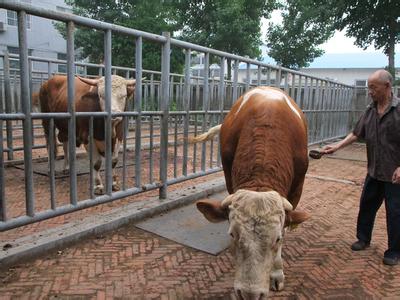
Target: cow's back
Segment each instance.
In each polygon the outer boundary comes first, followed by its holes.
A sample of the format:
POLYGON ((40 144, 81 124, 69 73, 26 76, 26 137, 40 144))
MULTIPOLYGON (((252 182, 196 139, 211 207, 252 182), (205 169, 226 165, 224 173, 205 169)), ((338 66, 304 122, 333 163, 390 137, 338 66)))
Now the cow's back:
POLYGON ((231 183, 231 192, 241 189, 247 189, 259 191, 275 190, 292 202, 296 206, 299 199, 290 199, 290 196, 301 180, 301 186, 308 166, 307 147, 307 125, 303 114, 291 98, 278 89, 265 87, 251 90, 242 96, 236 103, 228 114, 221 128, 221 154, 224 167, 225 175, 230 177, 231 183))
MULTIPOLYGON (((63 113, 68 111, 68 90, 67 77, 62 75, 56 75, 51 78, 42 84, 40 91, 40 101, 42 112, 50 112, 63 113)), ((80 112, 100 111, 100 108, 96 88, 93 88, 83 82, 77 78, 75 78, 75 91, 74 95, 75 111, 80 112)), ((86 117, 77 118, 76 130, 77 128, 77 145, 88 142, 88 118, 86 117)), ((58 137, 61 142, 67 141, 68 137, 68 119, 60 118, 55 118, 55 124, 59 132, 58 137)), ((96 118, 95 121, 95 127, 101 128, 101 125, 96 125, 103 121, 96 118)))

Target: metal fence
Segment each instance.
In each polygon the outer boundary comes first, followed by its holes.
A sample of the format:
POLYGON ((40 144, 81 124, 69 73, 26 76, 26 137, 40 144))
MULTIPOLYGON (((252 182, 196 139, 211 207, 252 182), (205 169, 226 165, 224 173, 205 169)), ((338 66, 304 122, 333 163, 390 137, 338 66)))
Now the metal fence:
MULTIPOLYGON (((167 32, 161 36, 60 12, 47 10, 21 3, 0 0, 0 7, 16 11, 18 16, 19 56, 4 54, 0 56, 4 66, 0 73, 0 190, 0 231, 10 229, 88 207, 112 201, 158 188, 160 200, 167 197, 167 186, 180 182, 216 172, 221 170, 218 142, 213 141, 199 145, 188 145, 187 140, 188 135, 197 134, 221 122, 224 116, 238 97, 253 86, 264 84, 278 87, 286 91, 305 112, 309 126, 309 145, 344 136, 359 112, 354 105, 354 87, 311 76, 288 69, 174 39, 167 32), (112 74, 119 74, 127 78, 134 77, 143 84, 135 92, 135 99, 124 113, 119 114, 124 120, 124 140, 121 153, 122 166, 120 172, 122 184, 120 191, 112 192, 112 156, 110 131, 106 130, 105 173, 106 195, 94 196, 92 182, 93 172, 90 166, 87 174, 90 179, 86 187, 77 181, 78 172, 76 165, 79 158, 75 145, 76 117, 103 118, 106 122, 106 129, 110 128, 113 114, 110 106, 112 74), (55 118, 67 118, 69 122, 69 203, 58 204, 56 185, 55 157, 50 154, 48 176, 49 195, 45 200, 37 198, 34 185, 35 165, 45 147, 40 122, 47 117, 53 128, 55 118), (28 56, 26 24, 26 13, 65 23, 67 30, 67 61, 28 56), (68 113, 41 113, 32 109, 32 92, 37 90, 42 82, 51 76, 51 64, 65 64, 67 68, 68 88, 68 113), (105 76, 107 108, 104 112, 89 113, 75 112, 73 103, 74 77, 77 71, 83 76, 105 76), (104 32, 104 65, 75 62, 74 30, 76 24, 104 32), (24 210, 19 212, 8 212, 11 194, 7 191, 5 171, 10 165, 19 163, 23 164, 25 189, 24 210), (112 35, 123 34, 136 41, 135 68, 111 66, 112 35), (161 59, 161 72, 142 69, 143 43, 148 42, 159 44, 161 59), (170 74, 170 62, 171 48, 184 53, 185 65, 183 74, 170 74), (204 76, 200 77, 191 76, 191 60, 194 51, 205 55, 204 76), (219 60, 219 78, 210 77, 210 57, 219 60), (37 72, 31 68, 34 61, 48 64, 48 72, 37 72), (233 80, 225 80, 228 59, 233 62, 233 80), (240 70, 239 65, 245 63, 245 82, 239 82, 238 77, 240 70), (19 68, 10 68, 10 60, 18 60, 19 68), (79 197, 81 188, 89 190, 89 196, 79 197), (250 73, 255 71, 257 79, 252 83, 250 73), (96 74, 88 74, 88 68, 96 69, 96 74)), ((92 158, 89 154, 89 160, 92 165, 92 158)))

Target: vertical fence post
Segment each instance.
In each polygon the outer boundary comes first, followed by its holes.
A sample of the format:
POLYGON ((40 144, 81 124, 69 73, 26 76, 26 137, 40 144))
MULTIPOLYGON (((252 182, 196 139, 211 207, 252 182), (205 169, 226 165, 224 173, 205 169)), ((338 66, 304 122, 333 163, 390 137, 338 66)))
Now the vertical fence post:
MULTIPOLYGON (((219 90, 218 94, 219 106, 220 113, 219 120, 219 124, 222 124, 224 116, 225 90, 225 76, 224 78, 225 70, 226 59, 225 57, 221 57, 220 62, 220 75, 219 90)), ((220 147, 220 143, 218 143, 218 151, 217 164, 219 165, 221 164, 220 147)))
POLYGON ((249 90, 251 80, 250 75, 250 63, 246 63, 246 83, 245 87, 246 91, 249 90))
POLYGON ((135 103, 136 111, 139 113, 136 119, 135 138, 135 174, 136 186, 139 187, 141 186, 141 171, 142 173, 141 166, 141 125, 142 103, 142 37, 138 37, 136 40, 136 44, 135 63, 136 74, 135 103))
POLYGON ((112 191, 112 180, 113 182, 112 173, 112 130, 111 125, 112 114, 111 110, 112 80, 112 66, 111 62, 112 60, 111 53, 112 33, 110 29, 106 29, 104 36, 104 68, 105 90, 105 110, 107 114, 106 118, 105 127, 105 143, 106 147, 105 156, 105 168, 106 190, 106 195, 111 195, 112 191))
POLYGON ((170 33, 166 32, 163 32, 163 35, 166 39, 165 43, 162 46, 161 86, 161 96, 160 109, 162 113, 161 119, 160 138, 160 176, 161 186, 159 190, 159 198, 164 200, 167 196, 167 179, 168 157, 168 130, 169 108, 169 86, 170 64, 170 43, 171 45, 170 37, 170 33))
POLYGON ((239 62, 240 61, 236 60, 234 62, 234 72, 233 89, 233 95, 231 101, 230 107, 228 108, 231 108, 236 100, 237 100, 238 96, 238 76, 239 62))
POLYGON ((7 219, 6 207, 5 192, 5 188, 4 167, 3 146, 3 120, 0 119, 0 221, 4 223, 7 219))
MULTIPOLYGON (((209 105, 209 53, 205 53, 204 62, 204 67, 203 88, 203 121, 202 130, 204 133, 207 129, 207 124, 209 105)), ((201 170, 205 172, 206 160, 206 142, 202 143, 201 165, 201 170)))
POLYGON ((74 98, 75 92, 75 64, 74 59, 74 23, 70 20, 67 24, 67 71, 68 93, 68 110, 70 117, 68 124, 68 153, 64 153, 64 155, 68 155, 69 163, 70 185, 70 202, 73 206, 77 204, 77 183, 75 163, 76 149, 76 127, 75 104, 74 98))
POLYGON ((185 54, 185 72, 184 85, 184 89, 183 93, 184 93, 183 99, 184 111, 186 112, 184 122, 184 133, 183 156, 183 165, 182 170, 183 176, 187 176, 188 153, 188 145, 187 140, 189 132, 189 123, 190 113, 189 115, 190 107, 190 100, 191 80, 190 76, 191 54, 191 49, 186 49, 185 54))
MULTIPOLYGON (((11 104, 12 106, 11 82, 10 77, 10 63, 8 51, 6 51, 4 57, 4 81, 5 103, 5 112, 7 113, 11 113, 12 111, 11 104)), ((13 160, 13 142, 12 125, 12 121, 7 119, 6 124, 6 132, 7 150, 8 148, 7 156, 8 160, 13 160)))
POLYGON ((21 96, 21 101, 22 111, 24 115, 23 126, 24 159, 25 181, 25 189, 26 211, 26 215, 33 217, 35 208, 33 189, 33 177, 32 154, 32 123, 31 114, 30 91, 29 74, 28 57, 26 19, 26 12, 21 10, 18 14, 18 38, 19 42, 20 72, 21 96))

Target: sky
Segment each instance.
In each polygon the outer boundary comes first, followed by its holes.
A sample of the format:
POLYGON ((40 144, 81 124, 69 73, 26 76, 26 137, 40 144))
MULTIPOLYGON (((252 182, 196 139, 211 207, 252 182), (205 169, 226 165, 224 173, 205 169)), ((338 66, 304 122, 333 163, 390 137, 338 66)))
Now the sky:
POLYGON ((321 49, 325 50, 325 53, 351 53, 374 52, 382 52, 379 50, 374 50, 376 49, 372 46, 369 47, 365 50, 354 45, 355 38, 350 38, 345 36, 345 32, 341 31, 342 32, 336 31, 333 37, 330 39, 325 43, 320 46, 321 49))
MULTIPOLYGON (((334 53, 363 53, 368 52, 381 53, 383 50, 376 50, 372 45, 365 50, 354 45, 355 38, 346 37, 344 31, 336 31, 333 37, 319 47, 324 50, 326 54, 334 53)), ((266 32, 268 27, 268 23, 270 20, 275 23, 281 23, 282 18, 279 11, 275 10, 277 11, 272 12, 271 19, 267 20, 263 19, 262 22, 262 37, 265 37, 266 32)), ((400 44, 396 44, 396 50, 400 49, 400 44)))

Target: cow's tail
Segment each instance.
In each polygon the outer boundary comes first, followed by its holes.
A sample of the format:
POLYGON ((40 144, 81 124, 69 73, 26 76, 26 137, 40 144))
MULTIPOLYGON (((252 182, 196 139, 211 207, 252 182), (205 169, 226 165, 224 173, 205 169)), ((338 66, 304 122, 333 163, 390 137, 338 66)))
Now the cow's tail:
MULTIPOLYGON (((50 135, 51 133, 54 147, 54 157, 56 158, 58 154, 56 134, 56 131, 54 127, 53 128, 52 132, 50 132, 50 119, 46 118, 42 118, 42 124, 44 131, 46 142, 46 143, 48 154, 50 154, 50 135)), ((48 89, 47 80, 41 87, 38 94, 38 107, 41 112, 50 112, 49 108, 48 104, 49 106, 50 97, 48 93, 48 89)))
POLYGON ((193 137, 191 137, 188 139, 189 143, 195 143, 202 142, 210 140, 219 133, 221 128, 221 124, 211 128, 206 132, 200 135, 193 137))

